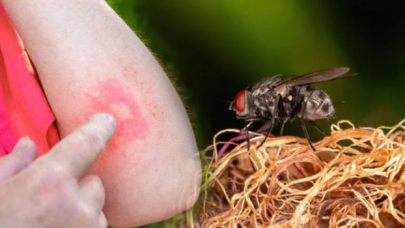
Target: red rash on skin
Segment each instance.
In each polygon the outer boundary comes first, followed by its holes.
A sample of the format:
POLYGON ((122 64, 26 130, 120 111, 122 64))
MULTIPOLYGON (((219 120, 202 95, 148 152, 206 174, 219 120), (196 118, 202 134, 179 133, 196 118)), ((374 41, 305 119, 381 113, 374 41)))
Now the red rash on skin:
POLYGON ((104 112, 112 114, 116 120, 116 130, 114 136, 110 142, 108 147, 112 149, 127 142, 136 139, 144 139, 149 131, 149 127, 141 112, 141 110, 136 102, 132 93, 130 93, 128 89, 116 80, 112 79, 108 79, 99 83, 95 91, 89 92, 85 95, 89 97, 90 103, 88 108, 93 114, 97 112, 104 112))

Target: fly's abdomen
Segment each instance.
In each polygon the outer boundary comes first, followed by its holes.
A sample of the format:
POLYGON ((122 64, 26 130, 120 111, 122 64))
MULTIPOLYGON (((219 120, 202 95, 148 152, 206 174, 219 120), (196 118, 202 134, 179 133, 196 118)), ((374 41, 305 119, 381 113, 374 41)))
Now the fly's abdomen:
POLYGON ((304 111, 304 113, 300 113, 299 117, 303 117, 304 119, 313 120, 329 118, 335 115, 335 110, 331 98, 323 91, 316 87, 311 87, 306 88, 301 94, 303 97, 303 102, 301 105, 301 112, 304 111))

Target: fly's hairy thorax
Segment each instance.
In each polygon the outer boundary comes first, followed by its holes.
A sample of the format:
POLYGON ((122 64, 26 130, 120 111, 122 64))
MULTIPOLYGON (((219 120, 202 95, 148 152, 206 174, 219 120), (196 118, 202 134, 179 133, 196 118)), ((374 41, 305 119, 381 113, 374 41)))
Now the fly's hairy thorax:
POLYGON ((276 76, 270 78, 264 79, 253 85, 252 89, 252 93, 251 93, 254 105, 255 105, 255 113, 256 117, 260 117, 267 118, 271 116, 271 113, 274 113, 274 109, 276 104, 275 99, 277 95, 273 89, 283 81, 278 77, 276 76))

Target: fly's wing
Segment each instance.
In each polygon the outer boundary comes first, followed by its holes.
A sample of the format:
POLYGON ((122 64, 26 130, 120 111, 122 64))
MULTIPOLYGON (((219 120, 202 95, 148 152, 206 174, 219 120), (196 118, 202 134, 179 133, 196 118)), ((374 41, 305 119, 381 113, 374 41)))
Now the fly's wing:
POLYGON ((265 78, 259 81, 252 86, 252 91, 254 91, 260 88, 272 88, 279 85, 282 80, 280 77, 282 75, 276 75, 271 77, 265 78))
POLYGON ((290 86, 305 85, 318 83, 322 82, 331 81, 347 77, 354 76, 357 74, 346 74, 350 69, 346 67, 337 67, 335 68, 331 68, 314 72, 303 75, 296 77, 291 78, 284 80, 280 85, 279 83, 278 87, 283 87, 287 85, 290 86))

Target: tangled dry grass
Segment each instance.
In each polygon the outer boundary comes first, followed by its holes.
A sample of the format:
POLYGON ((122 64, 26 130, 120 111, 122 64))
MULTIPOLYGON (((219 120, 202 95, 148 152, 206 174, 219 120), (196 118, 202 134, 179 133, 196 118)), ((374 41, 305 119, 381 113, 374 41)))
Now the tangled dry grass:
POLYGON ((226 135, 237 135, 239 130, 223 130, 215 136, 213 145, 205 151, 208 165, 203 197, 204 204, 200 218, 202 227, 357 227, 396 227, 405 226, 405 124, 404 120, 394 127, 364 128, 356 128, 348 121, 341 121, 331 127, 331 135, 314 144, 316 152, 310 148, 306 139, 289 136, 268 138, 261 148, 256 148, 263 139, 264 135, 258 135, 250 140, 251 148, 248 152, 246 141, 242 139, 240 143, 232 142, 241 138, 225 142, 216 141, 218 137, 226 135))

